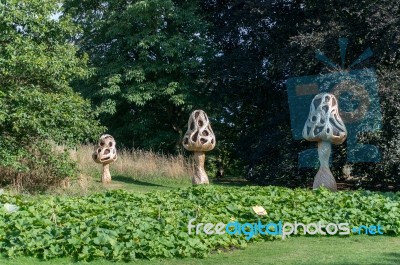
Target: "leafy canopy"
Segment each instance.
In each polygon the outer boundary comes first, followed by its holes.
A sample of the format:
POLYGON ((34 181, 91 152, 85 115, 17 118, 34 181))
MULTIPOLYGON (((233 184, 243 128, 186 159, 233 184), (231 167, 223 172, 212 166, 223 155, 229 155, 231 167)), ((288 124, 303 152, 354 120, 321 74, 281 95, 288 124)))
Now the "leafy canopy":
MULTIPOLYGON (((378 163, 354 163, 354 176, 364 177, 373 185, 382 184, 388 186, 400 183, 400 142, 399 89, 400 73, 399 46, 400 34, 398 30, 400 25, 398 4, 395 0, 363 1, 317 1, 313 0, 295 1, 274 1, 242 0, 216 1, 203 1, 203 8, 213 26, 211 33, 220 55, 208 66, 208 75, 212 96, 225 127, 221 127, 231 150, 245 166, 247 178, 260 183, 296 186, 305 185, 315 176, 315 169, 298 169, 298 153, 315 147, 315 143, 293 140, 290 124, 289 107, 285 83, 289 77, 315 75, 328 72, 325 66, 315 58, 315 51, 319 49, 335 62, 341 61, 338 39, 344 37, 350 39, 345 65, 349 66, 369 46, 375 55, 357 66, 353 70, 365 67, 376 68, 383 121, 382 131, 378 133, 363 132, 358 135, 358 143, 377 145, 382 154, 382 161, 378 163)), ((333 159, 334 176, 342 176, 342 167, 346 162, 346 145, 335 147, 333 159)))
MULTIPOLYGON (((98 133, 100 128, 90 110, 90 104, 73 91, 69 84, 72 79, 87 75, 86 56, 76 56, 76 46, 69 40, 80 32, 68 16, 55 17, 60 16, 61 8, 57 0, 44 1, 36 0, 1 0, 0 5, 0 145, 1 160, 0 166, 6 166, 16 170, 33 170, 38 163, 37 158, 41 162, 45 157, 49 158, 51 150, 48 145, 50 141, 57 143, 71 146, 87 139, 98 133)), ((50 160, 54 162, 43 166, 53 168, 56 175, 64 176, 73 174, 72 168, 68 167, 60 156, 60 160, 50 160)))
POLYGON ((139 147, 173 149, 178 145, 189 112, 193 104, 201 103, 198 85, 209 50, 207 43, 207 24, 201 19, 196 1, 151 0, 141 1, 121 1, 117 0, 105 1, 87 1, 68 0, 65 5, 67 14, 71 14, 84 31, 77 39, 82 51, 88 53, 93 72, 90 78, 75 85, 87 97, 95 102, 97 112, 102 114, 102 121, 110 128, 110 132, 125 145, 139 147))

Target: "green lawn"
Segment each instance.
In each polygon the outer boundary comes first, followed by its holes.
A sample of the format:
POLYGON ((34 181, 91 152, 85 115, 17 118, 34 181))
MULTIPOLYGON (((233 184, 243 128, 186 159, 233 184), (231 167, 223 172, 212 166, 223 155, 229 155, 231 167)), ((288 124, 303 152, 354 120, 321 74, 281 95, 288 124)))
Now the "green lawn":
MULTIPOLYGON (((186 179, 175 180, 159 178, 149 179, 133 179, 132 177, 128 177, 120 175, 115 175, 117 176, 113 176, 112 183, 105 186, 106 189, 122 189, 133 192, 138 192, 142 193, 156 191, 164 191, 172 189, 180 188, 184 188, 191 187, 192 185, 190 177, 186 179)), ((216 181, 211 178, 212 185, 221 186, 227 186, 231 187, 236 186, 242 186, 255 185, 251 183, 241 179, 229 179, 229 181, 216 181)), ((100 190, 105 189, 100 180, 94 180, 96 184, 100 190)))
MULTIPOLYGON (((189 187, 192 185, 189 179, 186 181, 181 180, 179 181, 159 179, 143 180, 139 179, 135 179, 119 175, 113 177, 112 183, 107 185, 105 189, 122 189, 133 192, 138 192, 142 193, 154 191, 158 190, 159 191, 164 191, 172 189, 189 187)), ((101 182, 97 179, 97 183, 99 186, 103 186, 101 182)))
POLYGON ((278 240, 266 242, 262 242, 250 244, 245 250, 236 250, 224 253, 217 254, 213 254, 206 258, 202 259, 173 259, 155 260, 151 261, 143 260, 128 263, 122 262, 112 262, 104 260, 96 260, 88 263, 84 262, 75 262, 70 258, 57 259, 48 261, 42 261, 32 258, 19 258, 10 260, 4 258, 0 258, 0 264, 5 265, 63 265, 72 264, 76 265, 80 264, 99 265, 127 265, 131 264, 144 265, 158 264, 163 265, 184 265, 207 264, 229 265, 236 264, 298 264, 311 265, 315 264, 338 265, 359 265, 364 264, 395 265, 400 264, 400 238, 396 237, 380 236, 354 236, 350 237, 293 237, 286 240, 278 240))
MULTIPOLYGON (((159 177, 155 178, 136 178, 132 176, 127 176, 116 174, 112 176, 112 183, 105 185, 101 184, 99 173, 96 173, 94 178, 90 179, 88 190, 90 191, 87 193, 100 192, 106 190, 121 189, 126 190, 132 192, 143 193, 155 191, 165 191, 173 189, 182 188, 186 188, 192 186, 191 179, 189 176, 187 178, 179 179, 171 179, 159 177)), ((230 179, 223 181, 215 181, 211 178, 212 185, 223 186, 238 186, 255 185, 242 179, 230 179)), ((72 186, 69 191, 61 190, 60 193, 67 194, 73 194, 77 195, 82 194, 86 194, 75 187, 77 186, 72 186)))
MULTIPOLYGON (((364 264, 395 265, 400 264, 400 237, 355 235, 357 236, 346 237, 308 236, 292 237, 285 240, 277 240, 265 242, 250 243, 246 249, 242 250, 236 250, 220 253, 213 253, 209 257, 202 259, 191 258, 181 259, 174 259, 138 260, 135 262, 113 262, 106 260, 96 260, 89 262, 76 262, 72 257, 60 258, 47 261, 43 261, 30 257, 20 257, 13 259, 8 259, 0 256, 0 264, 5 265, 63 265, 72 264, 77 265, 81 264, 98 265, 128 265, 132 264, 145 265, 157 264, 164 265, 181 265, 210 264, 226 265, 239 264, 298 264, 311 265, 315 264, 340 265, 359 265, 364 264)), ((132 178, 115 175, 113 178, 113 183, 105 187, 97 179, 95 180, 96 190, 113 189, 124 189, 133 192, 138 192, 165 191, 171 189, 181 188, 191 186, 190 181, 170 181, 162 179, 136 180, 132 178)), ((230 183, 215 183, 212 185, 234 186, 249 185, 245 182, 230 183)))

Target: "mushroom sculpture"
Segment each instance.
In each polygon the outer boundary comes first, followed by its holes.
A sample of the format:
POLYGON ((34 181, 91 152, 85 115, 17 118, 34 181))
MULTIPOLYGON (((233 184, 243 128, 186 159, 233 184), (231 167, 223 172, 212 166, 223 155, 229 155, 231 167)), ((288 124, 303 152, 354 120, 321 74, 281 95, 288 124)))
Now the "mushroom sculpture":
POLYGON ((333 191, 337 191, 337 184, 329 168, 329 160, 331 152, 331 144, 341 144, 346 140, 347 134, 346 128, 339 114, 338 102, 334 95, 327 93, 321 93, 316 95, 312 101, 309 115, 304 127, 302 135, 306 140, 318 142, 318 152, 320 167, 314 179, 313 190, 323 186, 333 191))
POLYGON ((189 151, 194 151, 195 169, 194 175, 191 182, 195 185, 204 184, 209 184, 209 180, 204 168, 205 156, 205 152, 212 150, 215 146, 216 142, 215 137, 210 125, 209 120, 206 113, 202 110, 196 110, 191 113, 188 123, 188 129, 184 136, 183 141, 183 147, 189 151))
POLYGON ((114 139, 111 135, 107 134, 105 134, 100 137, 98 145, 96 149, 92 155, 92 157, 95 162, 103 165, 102 179, 101 179, 103 184, 110 183, 111 181, 111 176, 109 168, 109 164, 117 160, 116 143, 114 139))

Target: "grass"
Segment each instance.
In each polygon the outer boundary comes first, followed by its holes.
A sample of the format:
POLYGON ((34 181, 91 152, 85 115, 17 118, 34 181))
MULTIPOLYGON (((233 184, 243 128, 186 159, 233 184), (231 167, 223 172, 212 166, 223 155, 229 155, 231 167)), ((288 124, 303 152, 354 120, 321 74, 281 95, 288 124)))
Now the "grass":
MULTIPOLYGON (((105 260, 95 260, 88 263, 75 261, 70 257, 56 259, 48 261, 42 261, 32 257, 19 257, 14 259, 0 258, 0 264, 7 265, 47 265, 54 264, 65 265, 70 264, 78 265, 82 264, 99 265, 127 265, 131 264, 146 265, 156 264, 163 265, 227 264, 298 264, 311 265, 315 264, 340 265, 372 264, 391 265, 400 264, 400 237, 381 236, 323 237, 302 237, 293 237, 286 240, 278 240, 267 242, 252 243, 244 250, 235 250, 227 252, 213 254, 204 259, 196 259, 192 258, 184 259, 142 260, 128 263, 122 262, 112 262, 105 260)), ((114 182, 104 187, 100 181, 101 173, 101 165, 94 163, 91 158, 93 148, 89 146, 83 146, 70 154, 79 164, 81 175, 77 181, 71 182, 69 187, 51 191, 57 193, 71 195, 84 195, 94 192, 98 192, 110 189, 123 189, 134 192, 151 192, 157 190, 161 191, 190 186, 193 164, 182 156, 171 156, 136 150, 132 152, 120 149, 118 160, 110 166, 114 182)), ((248 185, 240 181, 232 185, 248 185)), ((215 185, 229 185, 233 183, 220 183, 215 185)))
POLYGON ((294 237, 284 240, 280 240, 254 243, 244 250, 238 250, 215 254, 203 259, 196 259, 192 258, 184 259, 170 259, 147 261, 149 260, 140 260, 128 263, 124 262, 112 262, 105 260, 95 260, 89 263, 81 262, 74 262, 72 258, 64 258, 47 261, 43 261, 33 258, 24 257, 13 259, 0 258, 0 264, 5 265, 49 265, 53 264, 64 265, 70 264, 78 265, 82 264, 97 265, 149 265, 153 264, 166 265, 176 265, 217 264, 221 265, 242 264, 285 264, 316 265, 320 264, 333 265, 360 265, 364 264, 373 265, 395 265, 400 264, 400 239, 395 237, 383 236, 364 236, 343 237, 294 237))
MULTIPOLYGON (((183 180, 187 180, 189 175, 192 173, 191 169, 192 167, 191 162, 186 159, 181 155, 174 156, 170 155, 160 154, 151 151, 135 150, 118 150, 118 159, 111 166, 112 173, 116 175, 128 176, 134 179, 159 179, 161 178, 176 181, 183 180)), ((85 145, 80 147, 70 155, 78 162, 79 166, 83 174, 92 175, 96 174, 100 177, 100 171, 101 165, 94 163, 92 159, 93 147, 85 145)))
POLYGON ((78 162, 79 169, 81 173, 77 181, 72 181, 68 187, 54 190, 52 192, 73 195, 85 195, 93 192, 97 192, 110 189, 123 189, 135 192, 148 192, 156 190, 166 190, 176 188, 191 186, 191 177, 193 170, 193 164, 191 160, 186 158, 182 155, 175 156, 160 154, 151 151, 133 150, 118 150, 118 159, 110 165, 110 169, 112 177, 112 184, 104 185, 100 182, 101 176, 101 171, 102 165, 96 163, 92 160, 93 146, 82 145, 76 150, 71 152, 72 158, 78 162))
MULTIPOLYGON (((86 195, 95 192, 99 192, 111 189, 124 189, 130 191, 143 193, 157 190, 164 191, 171 189, 188 187, 192 185, 191 180, 193 173, 194 165, 192 160, 186 158, 182 155, 175 156, 155 153, 151 151, 135 150, 118 150, 118 159, 110 165, 110 169, 112 177, 112 183, 107 185, 101 184, 101 165, 96 163, 92 160, 93 146, 83 145, 76 150, 71 152, 71 157, 78 162, 78 166, 81 173, 77 181, 71 181, 70 185, 67 187, 53 189, 52 192, 57 194, 80 195, 86 195)), ((214 182, 214 185, 233 186, 241 186, 250 184, 246 181, 242 180, 214 182)))
MULTIPOLYGON (((95 163, 92 159, 92 154, 95 146, 83 145, 75 150, 70 150, 70 154, 72 159, 77 162, 80 174, 77 179, 70 179, 62 182, 60 187, 51 187, 46 191, 52 194, 58 194, 80 196, 112 189, 124 189, 130 191, 143 193, 157 190, 164 191, 171 189, 188 187, 192 185, 191 180, 194 168, 194 164, 191 159, 179 154, 175 156, 140 150, 118 150, 118 159, 110 165, 110 169, 112 177, 112 184, 102 185, 101 178, 102 165, 95 163)), ((234 181, 224 178, 212 184, 216 185, 231 186, 237 186, 250 185, 247 181, 235 178, 234 181)), ((21 191, 14 185, 9 185, 5 189, 11 193, 20 193, 21 191)), ((55 150, 61 151, 66 148, 63 146, 54 146, 55 150)), ((0 175, 5 173, 0 170, 0 175)), ((209 180, 213 182, 213 178, 209 180)))

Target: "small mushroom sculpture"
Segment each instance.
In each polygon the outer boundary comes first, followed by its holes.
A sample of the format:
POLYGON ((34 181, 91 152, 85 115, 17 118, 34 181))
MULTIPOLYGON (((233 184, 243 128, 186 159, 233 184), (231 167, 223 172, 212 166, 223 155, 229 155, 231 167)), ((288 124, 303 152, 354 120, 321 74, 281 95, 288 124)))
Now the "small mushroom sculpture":
POLYGON ((111 182, 111 176, 109 168, 109 164, 117 160, 116 143, 114 139, 111 135, 107 134, 105 134, 101 136, 99 140, 98 145, 92 155, 92 157, 95 162, 103 165, 102 179, 101 180, 103 184, 106 184, 111 182))
POLYGON ((323 186, 333 191, 337 191, 337 184, 329 168, 329 160, 331 152, 331 144, 341 144, 346 140, 347 134, 346 128, 339 114, 338 102, 334 95, 327 93, 321 93, 316 95, 312 101, 309 115, 304 127, 302 135, 306 140, 318 142, 318 152, 320 167, 314 179, 313 190, 323 186))
POLYGON ((209 184, 209 180, 204 168, 205 156, 205 152, 213 149, 216 143, 215 136, 212 129, 208 118, 206 113, 202 110, 196 110, 191 113, 188 123, 188 129, 183 138, 183 145, 186 150, 190 151, 194 151, 195 169, 194 175, 192 179, 193 185, 205 184, 209 184))

